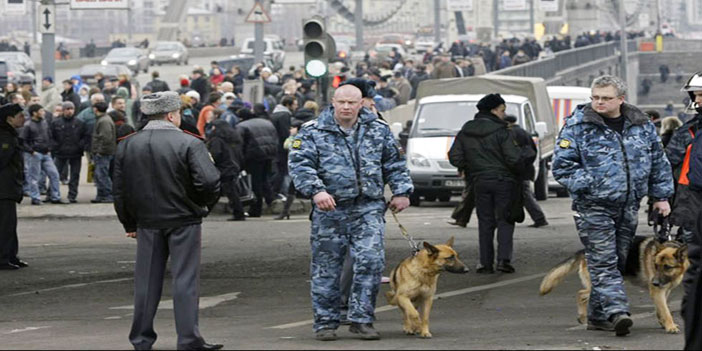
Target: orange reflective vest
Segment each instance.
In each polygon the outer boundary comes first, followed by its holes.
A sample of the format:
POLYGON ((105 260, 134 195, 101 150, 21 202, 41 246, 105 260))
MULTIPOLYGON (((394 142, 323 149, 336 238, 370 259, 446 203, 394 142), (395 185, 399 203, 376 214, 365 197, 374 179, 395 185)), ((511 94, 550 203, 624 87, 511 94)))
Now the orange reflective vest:
MULTIPOLYGON (((690 168, 690 159, 692 147, 692 142, 687 147, 686 153, 678 182, 680 184, 689 186, 689 180, 688 175, 690 168)), ((690 127, 689 132, 694 141, 695 134, 690 127)))

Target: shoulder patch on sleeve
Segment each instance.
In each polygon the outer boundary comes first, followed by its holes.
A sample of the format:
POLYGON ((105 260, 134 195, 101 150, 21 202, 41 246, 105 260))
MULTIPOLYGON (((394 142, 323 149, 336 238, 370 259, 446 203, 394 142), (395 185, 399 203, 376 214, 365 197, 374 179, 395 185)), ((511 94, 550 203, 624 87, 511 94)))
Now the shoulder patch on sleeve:
POLYGON ((570 147, 571 143, 572 142, 566 139, 562 139, 560 143, 559 142, 559 147, 563 149, 566 149, 570 147))
POLYGON ((292 141, 291 147, 294 149, 300 149, 302 144, 302 143, 301 139, 296 139, 292 141))

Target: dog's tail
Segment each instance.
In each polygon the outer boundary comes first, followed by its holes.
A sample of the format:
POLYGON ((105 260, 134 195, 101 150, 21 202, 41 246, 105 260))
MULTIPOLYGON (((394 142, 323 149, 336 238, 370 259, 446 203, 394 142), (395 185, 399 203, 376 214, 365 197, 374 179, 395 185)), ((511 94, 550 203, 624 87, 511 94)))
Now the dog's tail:
POLYGON ((556 266, 549 271, 543 279, 540 286, 540 295, 545 295, 552 291, 557 285, 559 285, 566 276, 578 269, 581 260, 584 260, 584 251, 579 251, 574 255, 556 266))

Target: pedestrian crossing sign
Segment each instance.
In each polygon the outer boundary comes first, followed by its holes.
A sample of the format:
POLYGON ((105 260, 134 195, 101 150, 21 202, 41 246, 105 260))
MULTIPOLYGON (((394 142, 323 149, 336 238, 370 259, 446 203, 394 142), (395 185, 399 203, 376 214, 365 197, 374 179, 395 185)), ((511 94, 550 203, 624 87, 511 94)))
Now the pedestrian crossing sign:
POLYGON ((256 2, 254 6, 246 18, 246 22, 251 23, 271 23, 271 17, 265 10, 260 2, 256 2))

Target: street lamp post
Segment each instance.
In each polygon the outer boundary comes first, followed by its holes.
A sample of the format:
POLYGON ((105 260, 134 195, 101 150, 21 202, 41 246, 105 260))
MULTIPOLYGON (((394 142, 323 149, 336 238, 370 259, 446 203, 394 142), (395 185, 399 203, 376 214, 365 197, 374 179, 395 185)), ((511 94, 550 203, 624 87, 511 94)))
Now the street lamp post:
POLYGON ((624 81, 628 81, 628 48, 627 44, 626 21, 626 11, 625 9, 624 0, 619 0, 619 14, 620 28, 621 32, 620 35, 620 49, 621 53, 620 62, 620 73, 621 77, 624 81))

